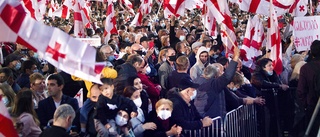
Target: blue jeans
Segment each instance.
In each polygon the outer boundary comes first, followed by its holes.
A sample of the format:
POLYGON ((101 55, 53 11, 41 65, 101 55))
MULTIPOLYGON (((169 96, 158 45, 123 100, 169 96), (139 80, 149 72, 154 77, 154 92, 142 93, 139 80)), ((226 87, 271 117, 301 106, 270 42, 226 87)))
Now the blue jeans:
POLYGON ((95 107, 95 103, 94 103, 89 99, 87 99, 84 103, 81 109, 80 110, 80 123, 82 123, 86 124, 88 119, 88 115, 91 109, 93 109, 94 105, 95 107))

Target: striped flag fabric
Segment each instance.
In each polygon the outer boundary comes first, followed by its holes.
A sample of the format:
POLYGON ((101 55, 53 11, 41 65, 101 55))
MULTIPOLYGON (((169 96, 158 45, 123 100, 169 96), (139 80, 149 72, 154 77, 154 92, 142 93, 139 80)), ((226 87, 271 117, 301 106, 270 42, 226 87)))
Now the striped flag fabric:
POLYGON ((0 96, 0 124, 1 122, 0 127, 0 137, 18 137, 18 135, 14 127, 9 114, 7 109, 2 100, 2 96, 0 96))

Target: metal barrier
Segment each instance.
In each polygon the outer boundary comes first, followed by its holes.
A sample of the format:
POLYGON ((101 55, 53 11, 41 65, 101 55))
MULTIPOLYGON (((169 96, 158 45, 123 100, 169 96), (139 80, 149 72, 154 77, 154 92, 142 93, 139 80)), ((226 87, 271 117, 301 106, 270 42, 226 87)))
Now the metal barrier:
POLYGON ((223 120, 220 116, 212 119, 214 121, 213 122, 212 126, 204 128, 197 130, 186 130, 184 131, 188 137, 257 137, 257 120, 255 106, 253 105, 243 105, 227 113, 224 119, 223 120))

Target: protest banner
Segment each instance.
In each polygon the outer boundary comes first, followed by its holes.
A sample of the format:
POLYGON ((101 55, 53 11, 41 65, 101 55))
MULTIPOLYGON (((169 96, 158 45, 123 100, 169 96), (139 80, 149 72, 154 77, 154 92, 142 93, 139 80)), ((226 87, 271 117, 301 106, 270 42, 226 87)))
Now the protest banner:
POLYGON ((320 16, 309 16, 307 17, 295 17, 294 20, 294 25, 293 23, 294 30, 293 34, 295 38, 294 39, 294 44, 298 52, 303 51, 310 49, 310 46, 313 41, 319 39, 320 29, 320 25, 319 27, 320 21, 320 16))
POLYGON ((97 47, 101 46, 101 38, 75 38, 81 41, 89 44, 90 46, 97 47))

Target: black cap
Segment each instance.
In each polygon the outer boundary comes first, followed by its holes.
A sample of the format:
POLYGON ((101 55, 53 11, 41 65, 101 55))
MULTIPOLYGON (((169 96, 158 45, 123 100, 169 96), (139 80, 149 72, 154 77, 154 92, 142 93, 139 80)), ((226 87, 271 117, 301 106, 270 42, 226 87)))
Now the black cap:
POLYGON ((148 37, 144 36, 140 38, 140 43, 144 42, 145 41, 149 41, 150 39, 148 37))
POLYGON ((193 88, 197 89, 200 85, 196 83, 194 83, 190 77, 186 77, 180 80, 178 88, 181 88, 179 89, 183 90, 187 88, 193 88))
POLYGON ((158 38, 158 36, 152 33, 148 35, 148 38, 149 40, 158 38))

